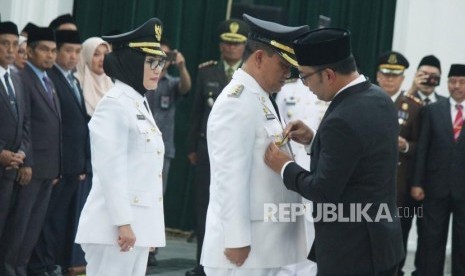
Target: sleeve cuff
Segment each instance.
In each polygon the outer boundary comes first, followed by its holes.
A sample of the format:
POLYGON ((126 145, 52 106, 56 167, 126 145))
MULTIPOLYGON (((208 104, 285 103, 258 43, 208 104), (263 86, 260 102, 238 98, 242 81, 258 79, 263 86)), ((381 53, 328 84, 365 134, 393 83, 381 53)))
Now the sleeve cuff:
POLYGON ((281 170, 281 173, 280 174, 282 179, 284 179, 284 172, 288 164, 295 162, 293 161, 287 161, 283 166, 281 170))

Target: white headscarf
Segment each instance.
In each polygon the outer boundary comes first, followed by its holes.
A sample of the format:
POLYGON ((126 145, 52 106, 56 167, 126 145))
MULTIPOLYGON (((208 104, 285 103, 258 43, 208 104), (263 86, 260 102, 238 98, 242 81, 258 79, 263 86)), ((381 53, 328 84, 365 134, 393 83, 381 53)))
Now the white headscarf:
POLYGON ((82 49, 77 66, 77 72, 74 74, 79 81, 82 88, 87 112, 91 116, 93 114, 97 104, 108 90, 113 87, 113 81, 105 73, 98 75, 91 70, 93 56, 99 45, 106 45, 110 51, 111 49, 110 45, 102 39, 98 37, 91 37, 84 41, 82 45, 82 49))

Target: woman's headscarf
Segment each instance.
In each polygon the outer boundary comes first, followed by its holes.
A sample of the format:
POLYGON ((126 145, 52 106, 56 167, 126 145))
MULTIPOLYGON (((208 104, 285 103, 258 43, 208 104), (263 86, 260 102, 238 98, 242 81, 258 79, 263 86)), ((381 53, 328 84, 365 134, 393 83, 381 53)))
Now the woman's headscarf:
POLYGON ((108 77, 105 73, 100 75, 95 74, 91 69, 93 56, 97 48, 101 45, 105 45, 111 51, 111 47, 107 42, 98 37, 91 37, 84 41, 77 67, 76 77, 79 81, 82 88, 87 112, 91 116, 93 114, 97 104, 108 90, 113 87, 113 83, 110 77, 108 77))

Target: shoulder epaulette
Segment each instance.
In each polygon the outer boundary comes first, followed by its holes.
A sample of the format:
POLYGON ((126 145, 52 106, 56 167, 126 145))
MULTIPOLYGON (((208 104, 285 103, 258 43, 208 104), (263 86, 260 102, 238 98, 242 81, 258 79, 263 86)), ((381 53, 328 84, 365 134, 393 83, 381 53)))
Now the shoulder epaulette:
POLYGON ((286 79, 285 83, 288 84, 289 83, 293 83, 297 81, 299 79, 297 78, 288 78, 290 79, 286 79))
POLYGON ((229 97, 234 97, 238 98, 240 96, 244 89, 244 85, 240 84, 235 86, 234 86, 230 92, 228 94, 229 97))
POLYGON ((405 97, 408 98, 416 103, 420 105, 423 105, 422 101, 414 96, 410 94, 406 94, 405 97))
POLYGON ((211 61, 204 62, 198 65, 198 69, 199 69, 213 65, 216 65, 217 63, 217 61, 213 60, 209 60, 211 61))

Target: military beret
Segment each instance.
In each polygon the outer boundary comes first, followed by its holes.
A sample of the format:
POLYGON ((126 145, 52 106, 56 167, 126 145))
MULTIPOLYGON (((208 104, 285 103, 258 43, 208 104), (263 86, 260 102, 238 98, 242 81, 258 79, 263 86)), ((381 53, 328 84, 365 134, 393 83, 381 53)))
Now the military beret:
POLYGON ((145 22, 145 23, 136 29, 132 31, 121 34, 110 36, 103 36, 102 38, 113 45, 113 51, 123 47, 128 47, 137 51, 147 54, 156 55, 166 57, 166 55, 163 51, 160 46, 160 42, 162 38, 162 29, 163 31, 162 23, 160 19, 154 17, 145 22))
POLYGON ((29 22, 29 24, 28 22, 24 28, 23 28, 21 32, 24 33, 30 34, 29 33, 34 29, 39 27, 33 23, 29 22))
POLYGON ((56 40, 54 31, 50 28, 46 27, 37 27, 32 29, 28 35, 28 45, 34 42, 41 41, 51 41, 55 42, 56 40))
POLYGON ((424 57, 423 57, 418 66, 418 68, 424 65, 431 66, 435 67, 439 69, 439 71, 441 71, 441 67, 439 59, 433 55, 429 55, 424 57))
POLYGON ((409 63, 407 59, 401 53, 393 51, 387 51, 389 52, 385 52, 379 56, 377 64, 378 68, 379 71, 386 74, 402 75, 405 70, 409 67, 409 63))
POLYGON ((247 40, 247 36, 249 32, 249 27, 244 21, 237 19, 230 19, 220 23, 218 27, 218 33, 219 37, 222 42, 231 43, 243 43, 247 40))
POLYGON ((5 21, 0 23, 0 34, 12 34, 18 36, 19 36, 18 31, 17 25, 14 23, 9 21, 5 21))
POLYGON ((71 14, 64 14, 59 16, 50 22, 49 27, 55 30, 61 25, 69 23, 77 25, 74 19, 71 14))
POLYGON ((79 35, 79 32, 74 30, 58 30, 55 32, 56 38, 56 42, 59 43, 66 43, 77 44, 81 44, 82 42, 79 35))
POLYGON ((328 64, 343 60, 351 56, 350 34, 349 30, 337 28, 322 28, 311 31, 294 41, 294 48, 296 52, 298 63, 305 66, 316 66, 328 64))
POLYGON ((291 65, 296 67, 298 66, 293 47, 292 42, 298 37, 309 31, 309 27, 307 25, 303 26, 291 27, 268 21, 261 20, 245 14, 243 16, 245 22, 249 24, 250 28, 248 39, 260 42, 268 45, 275 49, 279 55, 285 59, 291 65))
POLYGON ((452 64, 449 72, 448 77, 455 76, 465 76, 465 65, 463 64, 452 64))

